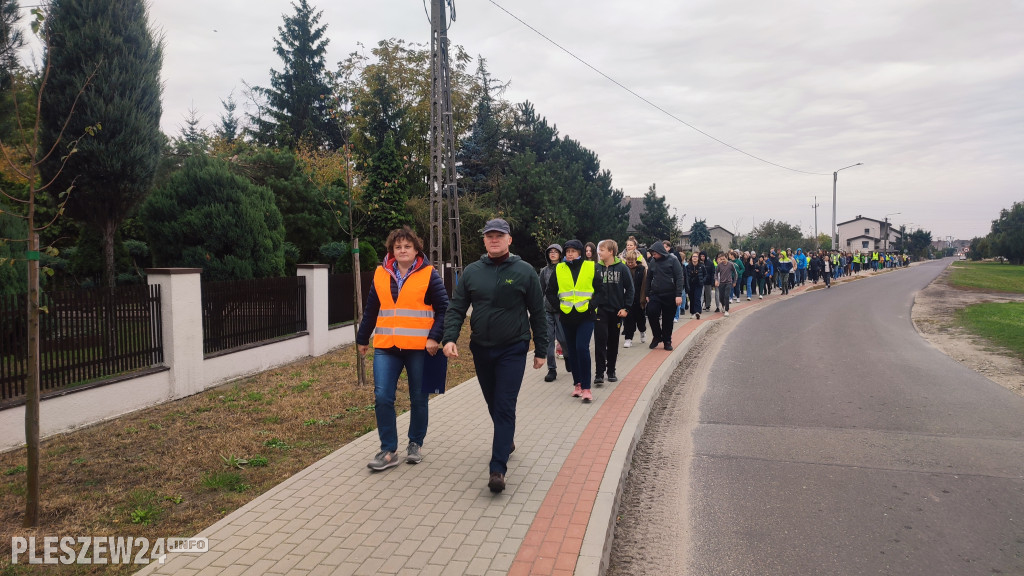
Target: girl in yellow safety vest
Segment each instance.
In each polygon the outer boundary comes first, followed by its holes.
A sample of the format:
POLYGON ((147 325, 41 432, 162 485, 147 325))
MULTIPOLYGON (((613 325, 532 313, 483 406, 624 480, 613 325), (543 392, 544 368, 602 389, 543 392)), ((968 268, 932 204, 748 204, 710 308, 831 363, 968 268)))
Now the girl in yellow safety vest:
POLYGON ((556 266, 554 282, 549 282, 546 292, 546 296, 553 307, 559 311, 560 319, 569 349, 568 358, 573 378, 574 386, 572 396, 581 398, 585 403, 593 400, 591 388, 591 363, 590 342, 594 332, 595 315, 591 301, 596 290, 601 289, 601 279, 596 276, 596 265, 594 261, 583 257, 584 245, 578 240, 573 239, 565 243, 564 261, 556 266))

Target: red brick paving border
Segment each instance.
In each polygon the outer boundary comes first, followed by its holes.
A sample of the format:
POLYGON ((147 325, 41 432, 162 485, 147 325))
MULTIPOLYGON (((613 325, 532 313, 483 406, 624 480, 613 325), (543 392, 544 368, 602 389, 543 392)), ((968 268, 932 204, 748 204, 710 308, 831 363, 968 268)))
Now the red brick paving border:
MULTIPOLYGON (((599 490, 612 453, 627 419, 645 387, 670 354, 659 348, 650 351, 618 384, 592 419, 564 463, 540 507, 508 573, 512 576, 538 575, 573 576, 583 540, 599 490)), ((673 333, 673 341, 681 344, 701 323, 725 317, 707 312, 704 319, 683 322, 673 333)), ((731 309, 742 308, 765 301, 759 300, 732 305, 731 309)), ((789 291, 795 293, 807 290, 810 284, 789 291)))

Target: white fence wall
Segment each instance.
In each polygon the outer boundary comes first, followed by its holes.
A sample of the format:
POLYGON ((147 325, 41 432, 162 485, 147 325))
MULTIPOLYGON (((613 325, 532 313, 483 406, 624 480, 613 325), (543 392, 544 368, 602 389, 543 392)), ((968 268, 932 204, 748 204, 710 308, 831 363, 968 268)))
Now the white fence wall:
MULTIPOLYGON (((328 327, 328 269, 326 265, 299 265, 298 275, 306 277, 307 334, 207 359, 204 358, 201 302, 200 269, 147 269, 149 284, 160 284, 161 290, 164 359, 167 370, 46 399, 40 405, 40 434, 45 437, 76 429, 169 401, 189 396, 219 385, 307 357, 322 355, 338 347, 354 342, 354 331, 350 325, 330 331, 328 327)), ((24 406, 0 410, 0 452, 17 448, 25 444, 24 406)))

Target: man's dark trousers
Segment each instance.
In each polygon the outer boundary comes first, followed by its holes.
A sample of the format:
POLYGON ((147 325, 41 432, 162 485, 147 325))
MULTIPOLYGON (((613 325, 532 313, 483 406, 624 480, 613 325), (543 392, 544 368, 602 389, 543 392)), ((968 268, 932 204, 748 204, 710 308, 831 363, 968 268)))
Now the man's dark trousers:
POLYGON ((594 336, 595 350, 596 376, 603 376, 606 371, 610 374, 615 373, 617 359, 619 338, 622 319, 618 317, 618 311, 610 308, 601 308, 596 311, 594 336))
POLYGON ((507 463, 513 444, 516 420, 516 406, 524 375, 529 342, 523 341, 508 346, 498 347, 485 347, 474 344, 471 340, 470 345, 478 380, 494 426, 490 472, 507 474, 507 463))
POLYGON ((663 342, 670 345, 672 336, 673 324, 676 308, 675 297, 671 295, 662 296, 656 295, 652 295, 647 306, 647 312, 652 338, 651 344, 659 343, 663 342))

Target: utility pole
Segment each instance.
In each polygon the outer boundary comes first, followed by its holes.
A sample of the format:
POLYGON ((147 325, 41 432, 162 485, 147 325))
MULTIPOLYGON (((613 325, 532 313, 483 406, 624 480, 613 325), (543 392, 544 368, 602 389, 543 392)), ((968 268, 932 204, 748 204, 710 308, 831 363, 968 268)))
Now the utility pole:
POLYGON ((815 195, 814 199, 814 203, 812 207, 814 210, 814 229, 815 247, 819 249, 818 242, 818 210, 819 204, 817 201, 815 195))
POLYGON ((453 288, 461 275, 462 267, 461 232, 456 181, 454 141, 447 31, 448 25, 446 6, 451 9, 454 21, 454 0, 431 0, 431 56, 432 60, 430 146, 431 162, 429 188, 430 202, 430 258, 434 265, 440 267, 441 274, 444 279, 443 239, 445 198, 447 198, 447 223, 449 235, 450 264, 453 276, 453 288))

